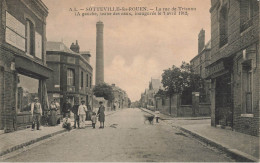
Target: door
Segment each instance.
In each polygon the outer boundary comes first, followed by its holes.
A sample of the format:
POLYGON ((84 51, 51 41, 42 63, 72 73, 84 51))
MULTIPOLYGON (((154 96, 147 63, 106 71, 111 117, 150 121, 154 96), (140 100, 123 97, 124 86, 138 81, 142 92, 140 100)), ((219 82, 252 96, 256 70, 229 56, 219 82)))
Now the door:
POLYGON ((231 82, 231 75, 232 74, 228 73, 217 78, 216 81, 216 110, 215 114, 216 118, 216 125, 219 125, 228 126, 232 127, 233 117, 232 99, 231 82))

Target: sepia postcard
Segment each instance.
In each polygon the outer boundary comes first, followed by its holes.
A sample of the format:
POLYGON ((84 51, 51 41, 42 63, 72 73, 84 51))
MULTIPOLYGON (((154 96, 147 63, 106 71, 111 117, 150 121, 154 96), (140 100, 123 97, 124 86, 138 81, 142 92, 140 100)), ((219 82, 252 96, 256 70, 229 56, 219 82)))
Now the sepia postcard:
POLYGON ((0 162, 259 162, 260 105, 260 0, 0 0, 0 162))

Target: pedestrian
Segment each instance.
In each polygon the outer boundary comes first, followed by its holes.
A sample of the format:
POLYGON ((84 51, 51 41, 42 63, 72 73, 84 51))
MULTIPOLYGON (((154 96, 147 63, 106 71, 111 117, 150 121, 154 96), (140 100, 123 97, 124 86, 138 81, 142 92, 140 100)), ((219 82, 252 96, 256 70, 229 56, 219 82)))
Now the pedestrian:
POLYGON ((91 117, 92 125, 93 129, 95 129, 95 125, 97 120, 97 117, 95 112, 93 112, 91 117))
POLYGON ((81 104, 78 109, 79 123, 79 128, 84 128, 85 126, 85 120, 87 109, 86 105, 85 104, 85 100, 84 102, 82 99, 81 104))
POLYGON ((51 126, 55 126, 57 123, 57 110, 58 110, 57 106, 54 101, 52 101, 50 107, 50 114, 49 123, 51 126))
POLYGON ((159 121, 158 121, 160 117, 160 112, 158 110, 156 111, 155 112, 156 123, 159 123, 159 121))
POLYGON ((35 96, 34 101, 31 105, 32 122, 32 131, 34 131, 35 127, 35 122, 37 125, 37 130, 40 130, 40 122, 42 114, 42 110, 41 105, 39 102, 39 98, 37 96, 36 98, 35 96))
POLYGON ((100 106, 99 109, 97 115, 98 113, 98 118, 100 123, 100 127, 98 128, 104 128, 105 114, 104 115, 105 109, 104 105, 103 107, 103 102, 101 101, 99 102, 100 106))
POLYGON ((76 128, 76 123, 79 129, 79 118, 78 113, 79 105, 77 101, 76 104, 72 107, 72 111, 74 114, 74 128, 76 128))
POLYGON ((72 129, 71 124, 71 120, 68 116, 68 114, 65 114, 65 118, 63 119, 63 123, 62 127, 68 130, 69 131, 72 129))
POLYGON ((60 124, 60 121, 63 119, 60 119, 64 116, 61 117, 61 110, 60 105, 56 98, 54 98, 54 102, 57 108, 57 113, 56 111, 57 117, 57 124, 60 124))
POLYGON ((71 105, 68 98, 66 98, 66 101, 63 105, 62 111, 63 115, 64 118, 66 115, 67 114, 70 119, 70 115, 71 105))

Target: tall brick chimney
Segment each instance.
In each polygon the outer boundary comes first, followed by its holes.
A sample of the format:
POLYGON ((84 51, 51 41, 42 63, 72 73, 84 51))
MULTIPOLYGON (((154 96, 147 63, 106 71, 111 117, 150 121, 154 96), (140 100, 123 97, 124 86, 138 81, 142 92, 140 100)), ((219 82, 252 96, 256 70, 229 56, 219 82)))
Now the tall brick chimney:
POLYGON ((104 26, 103 22, 99 21, 96 24, 96 81, 96 85, 97 85, 104 82, 104 59, 103 42, 103 30, 104 26))
POLYGON ((202 28, 198 36, 198 53, 200 53, 203 49, 205 45, 205 30, 203 29, 202 28))

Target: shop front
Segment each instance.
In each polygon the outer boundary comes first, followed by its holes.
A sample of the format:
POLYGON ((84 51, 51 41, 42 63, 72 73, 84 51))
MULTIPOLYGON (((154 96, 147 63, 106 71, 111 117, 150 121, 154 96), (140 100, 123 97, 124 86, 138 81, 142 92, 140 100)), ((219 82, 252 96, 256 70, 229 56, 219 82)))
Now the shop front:
POLYGON ((49 104, 47 94, 46 83, 46 79, 50 76, 52 72, 51 69, 50 69, 43 65, 39 63, 34 62, 29 59, 20 57, 16 57, 15 63, 16 73, 16 91, 15 95, 16 101, 16 113, 15 124, 16 130, 22 129, 28 127, 32 122, 31 108, 31 104, 34 100, 35 97, 38 97, 42 107, 43 111, 42 124, 46 123, 46 121, 43 116, 47 114, 47 112, 49 104))
POLYGON ((219 125, 223 127, 228 127, 232 128, 233 126, 233 101, 232 80, 232 58, 230 57, 228 58, 222 58, 219 60, 213 63, 207 67, 207 79, 211 79, 211 102, 212 100, 211 107, 211 123, 214 127, 219 125))

